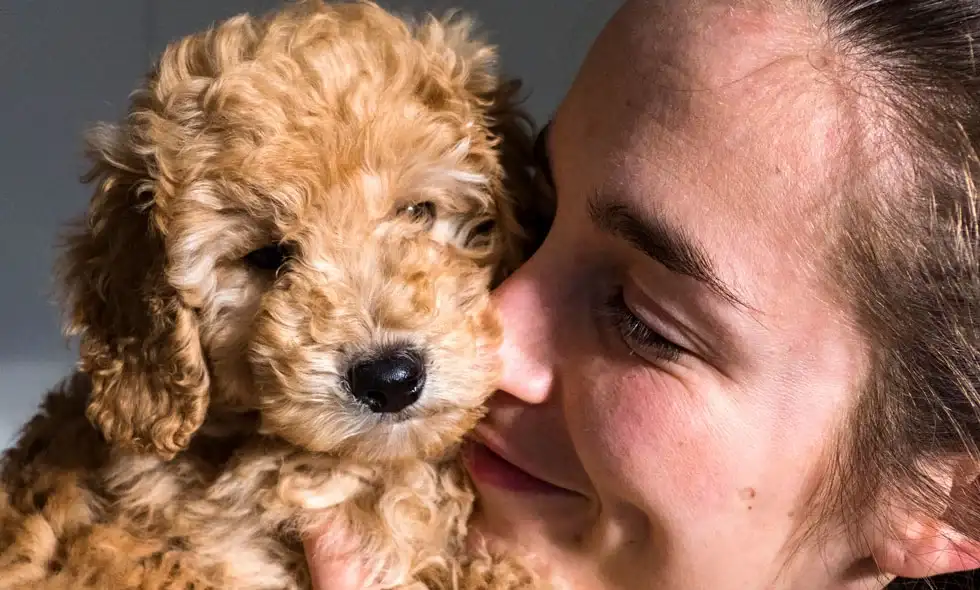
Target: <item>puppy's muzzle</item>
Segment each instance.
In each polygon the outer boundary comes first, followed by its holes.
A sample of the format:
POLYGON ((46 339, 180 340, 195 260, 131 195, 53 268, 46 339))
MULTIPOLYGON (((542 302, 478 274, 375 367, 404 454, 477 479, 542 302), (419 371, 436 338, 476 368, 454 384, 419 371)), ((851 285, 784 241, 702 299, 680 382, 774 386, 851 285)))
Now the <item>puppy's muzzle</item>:
POLYGON ((381 355, 357 362, 347 371, 347 380, 350 393, 354 398, 375 413, 397 413, 414 404, 420 397, 425 384, 426 374, 424 361, 421 354, 413 349, 403 348, 385 351, 381 355))

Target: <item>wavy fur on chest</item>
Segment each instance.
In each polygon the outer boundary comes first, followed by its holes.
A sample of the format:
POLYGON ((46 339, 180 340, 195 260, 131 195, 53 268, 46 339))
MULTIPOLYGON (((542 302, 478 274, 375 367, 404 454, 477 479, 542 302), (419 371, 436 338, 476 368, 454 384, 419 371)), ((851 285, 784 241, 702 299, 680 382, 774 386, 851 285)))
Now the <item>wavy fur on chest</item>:
MULTIPOLYGON (((78 375, 44 401, 43 411, 26 427, 19 444, 4 455, 0 501, 0 588, 51 590, 111 588, 126 589, 233 589, 238 590, 301 589, 310 587, 299 531, 308 526, 350 526, 361 543, 359 554, 374 556, 373 565, 390 580, 414 580, 426 588, 454 588, 467 573, 453 563, 462 547, 453 544, 464 537, 472 496, 454 462, 438 465, 416 462, 378 468, 305 452, 251 432, 248 419, 216 427, 213 435, 205 427, 187 451, 172 460, 126 454, 114 456, 84 417, 87 381, 78 375)), ((488 565, 472 565, 470 576, 488 565)))

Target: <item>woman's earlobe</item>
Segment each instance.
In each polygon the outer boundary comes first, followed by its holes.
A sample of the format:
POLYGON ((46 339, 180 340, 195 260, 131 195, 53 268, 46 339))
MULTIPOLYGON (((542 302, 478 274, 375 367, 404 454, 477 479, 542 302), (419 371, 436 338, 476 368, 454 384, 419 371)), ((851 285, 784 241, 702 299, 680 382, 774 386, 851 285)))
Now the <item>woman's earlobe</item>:
POLYGON ((948 526, 931 519, 913 519, 902 529, 896 529, 897 534, 884 537, 875 543, 876 547, 872 547, 872 556, 879 569, 884 573, 903 578, 922 578, 965 571, 980 568, 980 542, 966 538, 948 526))
POLYGON ((893 511, 884 525, 870 535, 872 556, 882 572, 904 578, 922 578, 965 571, 980 568, 980 540, 967 538, 952 524, 964 520, 957 515, 966 512, 976 513, 980 490, 977 486, 977 477, 980 472, 980 464, 968 457, 951 461, 934 471, 934 482, 944 497, 944 503, 930 513, 920 510, 893 511))

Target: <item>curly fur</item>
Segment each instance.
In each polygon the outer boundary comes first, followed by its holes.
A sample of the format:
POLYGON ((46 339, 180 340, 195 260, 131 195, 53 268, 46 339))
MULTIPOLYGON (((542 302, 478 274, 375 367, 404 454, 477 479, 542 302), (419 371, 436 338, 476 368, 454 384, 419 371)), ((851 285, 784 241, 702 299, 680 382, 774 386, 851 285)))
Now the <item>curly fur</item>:
POLYGON ((62 273, 69 332, 80 337, 80 370, 49 395, 0 466, 0 589, 297 589, 310 587, 300 537, 309 527, 348 527, 382 587, 523 589, 539 586, 516 558, 465 548, 466 525, 473 497, 455 457, 456 446, 479 418, 496 379, 499 329, 489 304, 489 287, 525 257, 532 244, 518 219, 530 209, 511 195, 530 195, 530 123, 517 106, 516 87, 495 73, 495 50, 473 36, 465 18, 433 19, 412 25, 367 2, 328 4, 309 0, 260 18, 241 15, 170 45, 134 97, 124 123, 99 127, 91 139, 93 197, 87 216, 67 239, 62 273), (385 348, 409 344, 424 352, 428 367, 421 400, 394 416, 371 413, 348 393, 344 368, 385 348), (248 264, 247 253, 278 244, 288 256, 276 271, 248 264), (424 201, 432 218, 411 214, 424 201))

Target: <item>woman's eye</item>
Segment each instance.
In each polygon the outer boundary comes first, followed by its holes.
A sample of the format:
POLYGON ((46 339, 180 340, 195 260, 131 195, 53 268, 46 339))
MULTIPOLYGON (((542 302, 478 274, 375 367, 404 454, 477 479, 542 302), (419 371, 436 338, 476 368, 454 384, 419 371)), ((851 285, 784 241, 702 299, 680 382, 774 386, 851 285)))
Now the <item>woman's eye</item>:
POLYGON ((606 302, 604 308, 605 315, 627 345, 639 355, 659 361, 676 362, 684 352, 683 348, 675 344, 650 327, 633 312, 626 301, 623 290, 621 286, 606 302))
POLYGON ((401 208, 398 212, 399 215, 407 217, 413 222, 422 223, 429 227, 436 219, 436 208, 434 203, 426 201, 412 204, 401 208))
POLYGON ((245 262, 250 266, 262 270, 278 270, 292 254, 292 250, 287 244, 271 244, 266 246, 256 249, 248 253, 244 258, 245 262))

